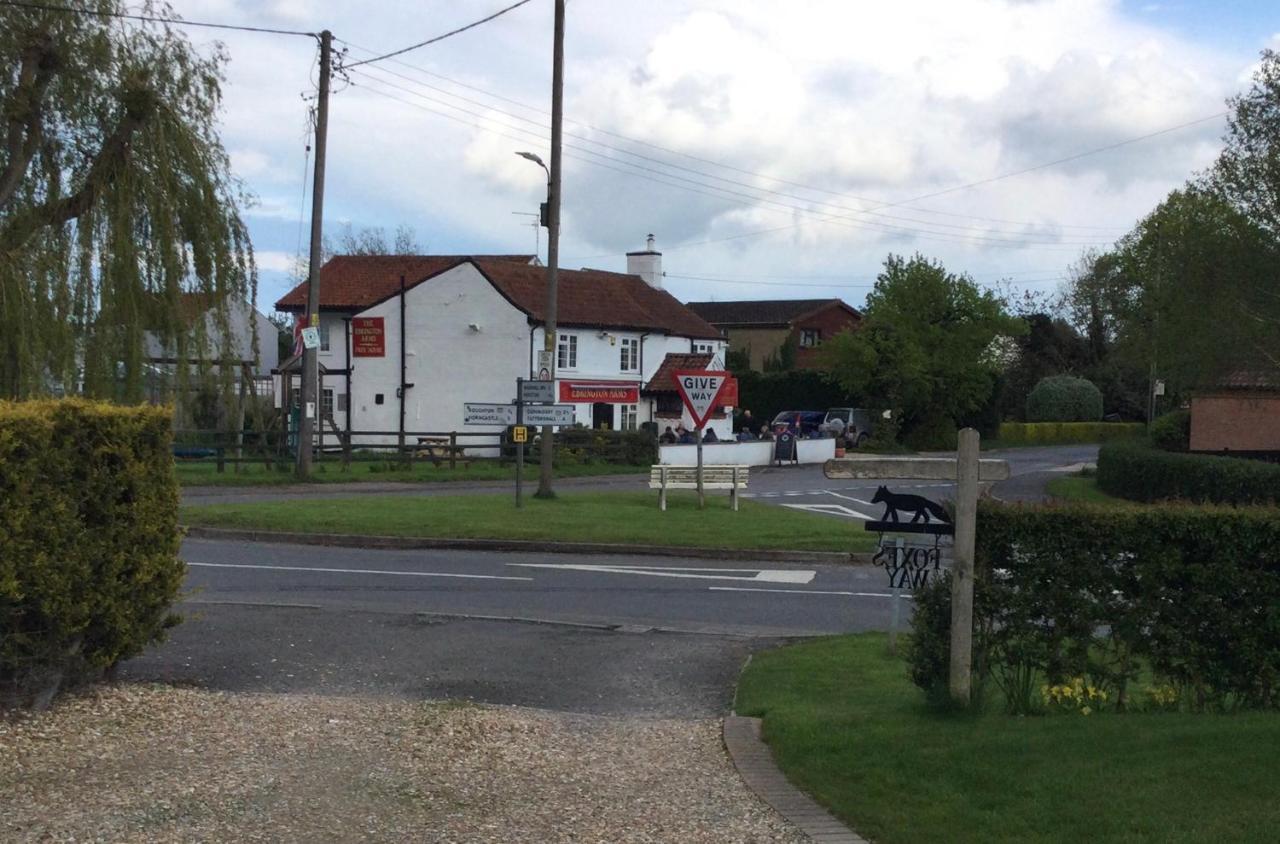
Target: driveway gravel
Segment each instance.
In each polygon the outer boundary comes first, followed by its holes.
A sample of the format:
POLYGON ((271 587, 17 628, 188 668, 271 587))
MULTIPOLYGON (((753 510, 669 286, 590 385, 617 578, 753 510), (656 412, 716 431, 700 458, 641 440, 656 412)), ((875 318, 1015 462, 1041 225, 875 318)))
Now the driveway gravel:
POLYGON ((499 842, 797 842, 804 836, 749 793, 724 753, 718 719, 618 718, 515 708, 352 697, 217 692, 148 684, 100 687, 66 699, 47 712, 0 719, 0 839, 8 841, 346 841, 499 842))

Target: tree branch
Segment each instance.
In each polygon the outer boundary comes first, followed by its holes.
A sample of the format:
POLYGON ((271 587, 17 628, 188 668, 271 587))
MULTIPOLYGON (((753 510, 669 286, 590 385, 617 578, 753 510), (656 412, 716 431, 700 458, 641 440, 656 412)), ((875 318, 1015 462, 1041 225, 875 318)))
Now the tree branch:
POLYGON ((84 214, 92 208, 104 189, 112 183, 116 174, 128 164, 133 136, 155 112, 158 103, 154 93, 145 89, 126 91, 122 98, 124 112, 118 124, 105 141, 87 172, 83 183, 77 191, 64 197, 16 213, 0 231, 0 253, 12 253, 25 244, 39 229, 51 226, 59 226, 84 214))
POLYGON ((17 85, 12 98, 5 139, 6 160, 0 175, 0 208, 4 207, 16 192, 41 141, 43 134, 43 114, 42 103, 45 92, 61 64, 50 35, 44 34, 36 39, 22 53, 17 85))

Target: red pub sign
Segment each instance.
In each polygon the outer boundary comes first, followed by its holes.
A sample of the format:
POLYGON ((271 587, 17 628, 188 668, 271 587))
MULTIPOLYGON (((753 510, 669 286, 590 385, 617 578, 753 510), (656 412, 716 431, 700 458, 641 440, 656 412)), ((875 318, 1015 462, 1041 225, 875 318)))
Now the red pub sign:
POLYGON ((635 384, 570 382, 562 380, 559 385, 559 397, 561 402, 574 403, 593 403, 636 404, 639 400, 639 386, 635 384))
POLYGON ((385 357, 385 323, 383 317, 357 317, 352 319, 352 349, 353 357, 385 357))

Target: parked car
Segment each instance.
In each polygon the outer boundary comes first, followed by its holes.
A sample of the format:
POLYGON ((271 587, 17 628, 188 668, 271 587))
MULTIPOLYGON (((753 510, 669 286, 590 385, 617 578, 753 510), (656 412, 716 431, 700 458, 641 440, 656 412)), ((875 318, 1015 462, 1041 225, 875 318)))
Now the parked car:
POLYGON ((854 448, 863 446, 873 433, 876 415, 872 410, 859 408, 830 408, 823 417, 822 428, 840 436, 847 447, 854 448))
POLYGON ((821 411, 805 411, 789 410, 780 412, 774 417, 771 426, 775 430, 781 427, 785 427, 790 429, 799 436, 804 437, 808 436, 815 431, 820 431, 827 415, 821 411))

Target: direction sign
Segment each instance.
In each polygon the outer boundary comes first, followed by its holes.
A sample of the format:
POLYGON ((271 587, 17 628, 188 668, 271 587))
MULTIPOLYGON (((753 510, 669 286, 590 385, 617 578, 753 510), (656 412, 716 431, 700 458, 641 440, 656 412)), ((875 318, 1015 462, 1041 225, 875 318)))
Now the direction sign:
POLYGON ((525 405, 523 412, 525 425, 538 426, 549 425, 555 427, 566 427, 574 424, 575 406, 570 404, 556 404, 552 405, 525 405))
POLYGON ((536 402, 553 403, 555 399, 554 383, 545 380, 533 381, 524 380, 519 382, 519 399, 524 402, 536 402))
POLYGON ((682 399, 693 419, 695 428, 700 429, 704 427, 713 409, 720 403, 718 399, 722 390, 730 378, 730 374, 725 371, 699 370, 694 371, 687 370, 674 372, 673 376, 682 399))
POLYGON ((516 409, 514 405, 508 404, 486 403, 464 403, 464 425, 485 425, 508 426, 515 424, 516 420, 516 409))

